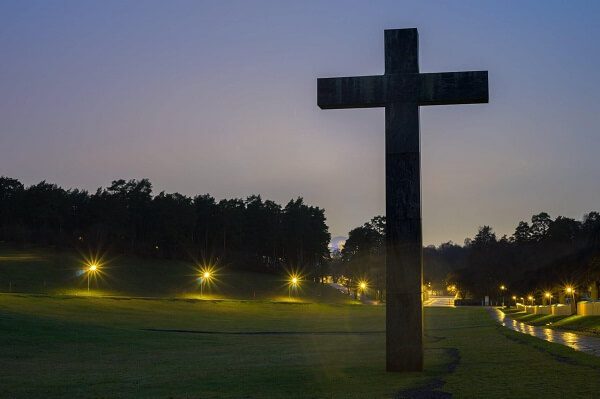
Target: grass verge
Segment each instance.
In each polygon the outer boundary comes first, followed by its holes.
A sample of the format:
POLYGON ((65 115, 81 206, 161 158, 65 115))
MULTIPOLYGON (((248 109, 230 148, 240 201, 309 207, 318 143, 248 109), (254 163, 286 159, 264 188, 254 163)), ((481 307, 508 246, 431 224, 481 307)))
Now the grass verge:
POLYGON ((514 320, 520 321, 533 326, 546 326, 554 329, 567 330, 582 333, 586 335, 600 335, 600 316, 583 316, 579 315, 565 316, 541 315, 530 314, 512 309, 503 309, 502 311, 514 320))

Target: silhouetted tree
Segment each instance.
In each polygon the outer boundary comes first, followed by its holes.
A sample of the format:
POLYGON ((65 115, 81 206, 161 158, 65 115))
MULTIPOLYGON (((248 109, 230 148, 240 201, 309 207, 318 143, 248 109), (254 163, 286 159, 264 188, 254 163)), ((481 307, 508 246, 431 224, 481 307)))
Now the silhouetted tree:
POLYGON ((533 216, 531 220, 532 221, 531 228, 530 233, 531 231, 531 238, 536 241, 542 241, 545 237, 550 227, 552 220, 546 212, 542 212, 538 214, 533 216))
MULTIPOLYGON (((560 216, 553 221, 547 213, 543 212, 533 216, 531 226, 521 220, 510 239, 504 236, 498 240, 491 226, 481 226, 473 238, 466 238, 463 247, 449 242, 436 247, 431 245, 423 249, 425 280, 448 285, 456 285, 464 296, 479 298, 490 296, 493 301, 499 301, 501 296, 500 285, 505 285, 514 293, 527 294, 558 285, 566 281, 578 283, 582 295, 591 284, 600 284, 600 213, 591 211, 580 221, 560 216)), ((383 228, 378 234, 373 227, 374 223, 370 222, 351 231, 342 255, 341 263, 338 267, 344 275, 352 277, 369 271, 373 262, 370 256, 374 248, 383 248, 376 243, 384 238, 383 228)), ((384 257, 378 260, 382 270, 385 266, 384 257)))
POLYGON ((280 272, 288 268, 298 268, 317 280, 327 272, 329 234, 323 209, 306 205, 301 197, 290 201, 283 210, 280 205, 256 195, 244 199, 224 199, 218 202, 208 194, 190 197, 177 193, 161 193, 153 196, 151 183, 148 179, 134 180, 115 180, 107 188, 99 188, 92 194, 77 189, 66 190, 44 181, 26 188, 17 180, 0 176, 0 240, 18 243, 53 245, 57 248, 89 247, 110 247, 116 252, 156 257, 217 261, 235 268, 269 272, 280 272))
POLYGON ((529 242, 531 239, 531 229, 528 223, 524 221, 521 221, 516 228, 511 240, 519 244, 523 244, 529 242))

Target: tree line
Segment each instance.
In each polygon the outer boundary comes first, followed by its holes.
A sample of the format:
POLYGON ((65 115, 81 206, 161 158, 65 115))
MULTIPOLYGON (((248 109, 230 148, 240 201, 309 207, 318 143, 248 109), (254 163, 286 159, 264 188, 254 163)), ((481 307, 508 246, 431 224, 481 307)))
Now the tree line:
POLYGON ((379 300, 385 300, 385 232, 386 220, 384 216, 376 216, 362 226, 356 227, 350 231, 342 249, 332 254, 331 268, 333 279, 342 281, 346 286, 350 295, 353 291, 356 296, 358 286, 360 281, 367 281, 370 289, 375 293, 375 298, 379 300))
MULTIPOLYGON (((553 219, 547 213, 543 212, 532 216, 530 222, 520 221, 512 235, 498 238, 490 226, 481 226, 473 238, 466 238, 463 245, 448 242, 437 246, 424 247, 423 254, 424 280, 434 282, 443 287, 455 285, 464 297, 480 298, 486 295, 495 298, 508 293, 499 292, 500 285, 505 285, 514 293, 532 293, 567 284, 575 285, 586 291, 590 285, 600 283, 600 213, 590 211, 580 220, 559 216, 553 219)), ((351 287, 355 286, 358 280, 367 279, 377 291, 385 292, 385 217, 378 216, 363 225, 352 230, 342 250, 333 256, 332 264, 334 275, 347 277, 346 283, 351 287)))
POLYGON ((25 244, 50 245, 59 248, 110 248, 111 252, 161 258, 214 260, 238 269, 269 272, 280 272, 286 268, 301 269, 315 278, 323 277, 329 257, 328 245, 330 238, 323 209, 305 204, 302 198, 292 199, 284 206, 255 194, 245 199, 238 198, 217 200, 208 194, 191 197, 177 193, 160 193, 153 195, 151 182, 147 179, 135 180, 115 180, 107 187, 98 189, 93 193, 78 189, 65 189, 45 181, 26 187, 16 179, 0 176, 0 240, 20 245, 25 244))
POLYGON ((592 284, 596 286, 600 280, 600 214, 596 212, 589 212, 580 220, 559 216, 553 219, 545 211, 531 217, 531 223, 521 221, 516 227, 514 232, 510 237, 504 236, 498 238, 490 226, 481 226, 474 238, 466 240, 462 249, 464 262, 461 267, 455 269, 446 277, 450 282, 456 284, 461 291, 476 297, 487 295, 493 298, 501 296, 499 285, 506 285, 513 294, 538 294, 544 291, 555 291, 567 285, 577 286, 582 292, 587 292, 592 284))

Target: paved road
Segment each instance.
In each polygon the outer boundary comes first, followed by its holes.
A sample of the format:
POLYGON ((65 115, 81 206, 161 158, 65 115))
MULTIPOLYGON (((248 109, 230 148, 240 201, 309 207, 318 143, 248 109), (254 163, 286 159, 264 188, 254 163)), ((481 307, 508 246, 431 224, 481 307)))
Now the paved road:
POLYGON ((528 325, 524 323, 512 319, 499 310, 494 308, 489 308, 491 316, 502 325, 512 330, 533 336, 550 342, 562 344, 570 347, 576 350, 591 354, 596 356, 600 356, 600 338, 596 337, 586 336, 570 332, 557 330, 545 327, 528 325))
POLYGON ((424 302, 424 306, 433 307, 454 307, 454 297, 452 296, 433 296, 429 299, 425 301, 424 302))
POLYGON ((346 294, 348 290, 347 287, 344 286, 340 284, 336 283, 329 283, 329 285, 343 293, 346 294))

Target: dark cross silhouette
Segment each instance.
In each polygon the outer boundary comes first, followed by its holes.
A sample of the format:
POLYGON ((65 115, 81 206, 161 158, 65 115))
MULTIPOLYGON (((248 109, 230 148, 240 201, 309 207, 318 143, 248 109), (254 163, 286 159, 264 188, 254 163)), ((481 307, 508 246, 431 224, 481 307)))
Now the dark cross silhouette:
POLYGON ((317 80, 319 107, 323 109, 385 107, 386 221, 386 367, 388 371, 419 371, 423 369, 422 268, 422 228, 421 223, 419 106, 457 104, 488 103, 488 71, 433 73, 419 73, 418 58, 418 29, 385 30, 385 74, 378 76, 327 78, 317 80))

